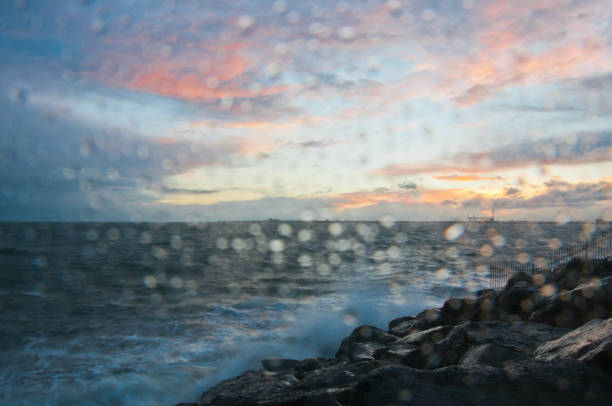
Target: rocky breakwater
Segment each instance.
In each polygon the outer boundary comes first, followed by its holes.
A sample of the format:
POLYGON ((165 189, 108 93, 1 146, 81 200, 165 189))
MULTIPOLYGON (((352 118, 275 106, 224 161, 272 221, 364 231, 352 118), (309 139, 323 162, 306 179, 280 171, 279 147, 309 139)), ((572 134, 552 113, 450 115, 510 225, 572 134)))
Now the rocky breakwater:
POLYGON ((464 405, 468 404, 525 405, 559 404, 570 405, 590 404, 595 405, 612 404, 612 260, 586 260, 577 258, 554 271, 528 275, 523 273, 515 274, 502 291, 484 290, 469 298, 451 298, 439 309, 426 310, 417 315, 400 318, 390 322, 388 332, 372 326, 360 326, 341 342, 334 359, 314 358, 304 360, 270 359, 262 361, 263 370, 245 372, 238 377, 224 381, 206 391, 197 402, 178 404, 182 406, 305 406, 464 405))

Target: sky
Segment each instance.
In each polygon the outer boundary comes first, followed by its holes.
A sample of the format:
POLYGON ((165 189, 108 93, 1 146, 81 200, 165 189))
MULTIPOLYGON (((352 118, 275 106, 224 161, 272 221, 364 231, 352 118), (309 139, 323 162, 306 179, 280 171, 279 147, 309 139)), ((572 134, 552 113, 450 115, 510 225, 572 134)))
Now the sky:
POLYGON ((359 1, 55 0, 5 0, 0 7, 0 221, 197 221, 277 219, 432 220, 464 220, 470 215, 489 215, 493 209, 498 220, 592 221, 599 217, 612 221, 612 11, 607 0, 419 0, 359 1))

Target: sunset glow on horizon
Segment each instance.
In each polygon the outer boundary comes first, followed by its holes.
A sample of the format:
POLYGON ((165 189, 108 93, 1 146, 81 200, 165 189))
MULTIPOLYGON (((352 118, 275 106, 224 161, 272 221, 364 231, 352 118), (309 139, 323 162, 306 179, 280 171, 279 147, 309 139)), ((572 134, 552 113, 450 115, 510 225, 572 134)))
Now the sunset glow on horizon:
POLYGON ((463 220, 469 215, 494 213, 501 220, 593 221, 597 218, 612 219, 612 9, 605 0, 434 0, 296 2, 290 1, 162 1, 153 6, 145 1, 15 1, 0 4, 0 77, 1 129, 0 220, 103 220, 200 221, 264 219, 463 220))

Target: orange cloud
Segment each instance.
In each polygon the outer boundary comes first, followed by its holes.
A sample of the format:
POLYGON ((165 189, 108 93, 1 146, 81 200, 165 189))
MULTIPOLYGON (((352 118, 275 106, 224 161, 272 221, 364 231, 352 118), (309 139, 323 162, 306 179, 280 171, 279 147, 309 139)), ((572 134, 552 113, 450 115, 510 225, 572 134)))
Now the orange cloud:
POLYGON ((305 197, 305 198, 328 199, 332 201, 334 207, 340 210, 352 209, 375 205, 381 203, 411 203, 415 200, 412 195, 404 191, 398 191, 383 188, 370 191, 361 191, 349 193, 345 193, 336 195, 316 196, 305 197))
POLYGON ((157 137, 153 139, 161 144, 169 145, 174 144, 177 142, 177 139, 173 138, 165 137, 157 137))
POLYGON ((500 177, 488 177, 473 175, 441 175, 439 176, 433 176, 431 177, 438 180, 455 181, 461 182, 472 181, 488 181, 495 180, 493 181, 503 180, 507 180, 500 177))
POLYGON ((197 100, 228 98, 251 98, 276 94, 288 90, 288 86, 274 86, 266 88, 251 89, 238 86, 232 83, 228 84, 222 83, 244 73, 244 66, 234 66, 230 65, 227 71, 207 73, 206 70, 195 73, 181 73, 179 69, 171 67, 162 67, 137 74, 133 80, 129 82, 128 87, 134 90, 138 90, 192 101, 197 100))
MULTIPOLYGON (((439 205, 451 201, 459 203, 463 201, 476 198, 479 194, 468 189, 430 189, 415 191, 399 191, 384 188, 371 191, 363 191, 326 196, 323 198, 330 199, 333 203, 333 207, 342 210, 355 209, 385 203, 395 204, 399 203, 404 204, 416 204, 439 205)), ((321 199, 321 196, 316 197, 321 199)))

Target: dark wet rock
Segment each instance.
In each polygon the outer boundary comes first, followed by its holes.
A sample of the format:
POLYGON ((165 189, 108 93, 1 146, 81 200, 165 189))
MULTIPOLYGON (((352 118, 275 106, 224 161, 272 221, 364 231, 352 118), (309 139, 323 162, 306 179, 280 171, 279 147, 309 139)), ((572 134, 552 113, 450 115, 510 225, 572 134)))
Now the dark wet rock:
POLYGON ((472 298, 451 298, 446 301, 440 311, 439 324, 442 325, 458 325, 470 320, 474 315, 477 309, 476 306, 476 299, 472 298))
POLYGON ((323 388, 341 388, 349 386, 359 380, 361 376, 381 366, 378 361, 364 361, 353 363, 339 363, 331 365, 325 368, 318 369, 294 385, 294 389, 305 391, 312 391, 323 388))
POLYGON ((204 405, 227 406, 231 405, 242 406, 258 405, 257 400, 272 400, 278 397, 282 393, 284 388, 288 389, 293 385, 299 381, 290 374, 279 374, 269 373, 265 371, 248 371, 234 378, 222 382, 205 392, 200 399, 200 404, 204 405))
POLYGON ((568 263, 555 271, 554 276, 554 283, 558 288, 560 290, 571 290, 583 283, 587 283, 594 278, 600 278, 612 275, 612 262, 609 258, 601 260, 587 260, 583 258, 574 258, 568 263))
POLYGON ((553 363, 533 362, 506 368, 497 368, 486 365, 465 365, 451 366, 430 371, 413 369, 405 366, 389 366, 380 368, 372 372, 359 382, 351 395, 348 406, 401 405, 457 405, 480 404, 515 405, 520 403, 528 405, 557 404, 608 404, 612 399, 612 395, 607 386, 612 383, 611 378, 600 375, 582 363, 574 361, 564 361, 553 363))
POLYGON ((458 334, 453 335, 448 333, 454 330, 454 326, 438 326, 427 330, 411 334, 396 341, 390 344, 383 350, 378 351, 375 355, 376 358, 387 364, 392 363, 400 363, 417 368, 436 368, 457 362, 467 347, 463 337, 458 339, 458 334))
POLYGON ((539 346, 535 352, 535 360, 550 361, 561 359, 576 359, 600 368, 609 374, 612 374, 612 318, 605 320, 595 319, 579 328, 574 330, 555 340, 547 342, 539 346))
POLYGON ((389 324, 388 329, 389 333, 396 336, 401 337, 405 336, 414 327, 417 322, 416 316, 407 316, 392 320, 389 324))
POLYGON ((427 309, 416 315, 413 320, 410 320, 403 323, 392 328, 393 331, 388 332, 401 337, 417 332, 429 329, 440 325, 440 309, 427 309))
MULTIPOLYGON (((612 275, 601 279, 594 278, 576 287, 572 291, 562 290, 546 299, 539 308, 530 315, 529 320, 536 322, 565 327, 576 328, 591 320, 598 318, 607 318, 612 316, 612 275)), ((556 289, 554 286, 550 289, 556 289)))
POLYGON ((477 292, 477 298, 475 304, 475 308, 472 316, 470 321, 482 321, 499 320, 500 316, 496 306, 498 295, 495 291, 491 289, 481 291, 477 292))
POLYGON ((516 282, 509 287, 505 288, 498 298, 496 303, 496 307, 511 315, 517 315, 522 319, 528 318, 532 310, 538 306, 541 302, 540 287, 531 283, 531 278, 529 281, 521 280, 516 282))
POLYGON ((417 320, 415 316, 406 316, 398 318, 397 318, 389 322, 388 326, 389 330, 390 330, 407 322, 413 321, 417 320))
POLYGON ((325 362, 325 360, 321 358, 309 358, 302 361, 299 361, 297 365, 293 368, 294 372, 294 376, 299 379, 303 379, 306 376, 313 371, 318 369, 322 367, 325 362))
POLYGON ((310 395, 305 397, 304 400, 303 406, 342 406, 338 402, 336 398, 333 394, 328 392, 318 394, 310 395))
POLYGON ((261 361, 262 367, 268 371, 275 372, 287 370, 292 369, 298 365, 300 361, 292 359, 272 358, 274 359, 265 359, 261 361))
POLYGON ((488 322, 475 322, 457 326, 451 334, 460 337, 463 333, 465 336, 465 340, 472 346, 484 344, 489 344, 497 346, 504 346, 527 355, 531 355, 536 348, 542 343, 559 338, 568 331, 567 329, 523 321, 512 323, 504 321, 490 321, 488 322))
POLYGON ((398 338, 380 329, 373 326, 360 326, 353 330, 350 336, 343 340, 335 356, 337 358, 343 358, 348 359, 354 362, 358 361, 373 360, 373 353, 389 344, 398 338))
POLYGON ((508 291, 514 287, 514 285, 520 282, 525 282, 529 284, 532 284, 532 276, 524 272, 517 272, 511 276, 506 284, 506 285, 502 291, 502 294, 508 291))
POLYGON ((487 365, 497 367, 504 367, 510 365, 515 362, 519 362, 528 359, 526 355, 521 351, 517 351, 516 348, 504 346, 504 345, 482 344, 469 348, 467 351, 461 358, 459 363, 462 365, 487 365))

